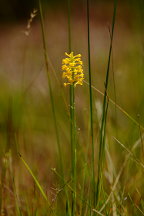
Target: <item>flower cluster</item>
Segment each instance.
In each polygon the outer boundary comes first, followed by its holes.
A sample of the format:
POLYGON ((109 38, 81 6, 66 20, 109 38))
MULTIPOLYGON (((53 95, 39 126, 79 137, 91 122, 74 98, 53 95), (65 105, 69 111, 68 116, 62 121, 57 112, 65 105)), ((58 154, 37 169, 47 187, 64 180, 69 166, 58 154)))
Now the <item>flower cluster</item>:
POLYGON ((74 84, 74 86, 78 85, 76 84, 83 85, 83 83, 84 75, 82 65, 83 67, 83 62, 81 60, 81 54, 75 55, 74 57, 73 52, 72 52, 69 54, 65 53, 65 55, 68 57, 62 60, 63 79, 64 77, 66 80, 66 82, 64 84, 65 86, 74 84))

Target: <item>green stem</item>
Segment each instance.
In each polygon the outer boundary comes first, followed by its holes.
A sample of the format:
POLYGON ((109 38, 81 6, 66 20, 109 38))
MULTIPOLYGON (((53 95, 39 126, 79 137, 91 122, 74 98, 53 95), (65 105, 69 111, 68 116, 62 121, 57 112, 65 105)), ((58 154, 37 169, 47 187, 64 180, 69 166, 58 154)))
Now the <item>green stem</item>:
MULTIPOLYGON (((75 97, 74 84, 72 85, 70 85, 70 125, 71 143, 71 163, 72 175, 73 187, 72 202, 71 215, 74 216, 76 212, 76 157, 77 153, 76 140, 76 129, 75 112, 75 97)), ((71 53, 71 0, 69 0, 67 1, 68 5, 68 45, 69 53, 71 53)))
POLYGON ((71 0, 67 0, 68 6, 68 45, 69 53, 71 53, 71 0))
POLYGON ((76 143, 76 130, 75 113, 75 97, 74 84, 70 86, 70 118, 71 126, 70 124, 71 130, 71 158, 72 174, 73 190, 74 191, 72 197, 72 216, 74 216, 76 212, 76 156, 77 152, 76 143))
POLYGON ((57 144, 59 156, 61 172, 62 172, 62 176, 64 177, 63 163, 62 158, 62 153, 61 149, 59 136, 58 129, 58 124, 57 124, 55 108, 53 94, 52 90, 50 77, 49 74, 49 67, 48 60, 47 51, 45 32, 44 24, 43 13, 41 2, 41 0, 39 0, 40 19, 41 23, 42 36, 43 42, 43 46, 45 62, 46 69, 48 81, 48 83, 50 95, 51 104, 52 108, 52 112, 54 121, 54 125, 56 134, 57 144))
POLYGON ((98 163, 98 178, 97 183, 96 198, 96 204, 98 204, 100 192, 102 187, 102 176, 103 164, 103 160, 105 147, 106 131, 106 122, 107 118, 106 118, 108 110, 108 103, 109 105, 108 101, 106 105, 105 116, 103 124, 103 130, 102 134, 103 132, 100 142, 99 158, 98 163))
POLYGON ((100 133, 100 143, 99 152, 98 169, 97 187, 96 190, 96 205, 98 205, 100 193, 101 191, 102 179, 103 163, 104 157, 105 145, 106 127, 106 123, 108 107, 107 94, 109 78, 110 65, 112 52, 113 39, 115 23, 116 15, 117 4, 117 0, 114 0, 114 9, 112 21, 112 25, 111 36, 109 52, 108 61, 107 69, 106 73, 105 88, 103 104, 103 108, 102 119, 100 133))
POLYGON ((90 18, 89 11, 89 0, 87 0, 87 30, 88 36, 87 34, 88 38, 88 62, 89 78, 89 90, 90 106, 90 130, 91 140, 92 156, 92 182, 93 198, 93 204, 95 207, 95 168, 94 163, 95 159, 94 150, 94 141, 93 124, 93 102, 92 85, 91 68, 91 60, 90 43, 90 23, 89 16, 90 18))

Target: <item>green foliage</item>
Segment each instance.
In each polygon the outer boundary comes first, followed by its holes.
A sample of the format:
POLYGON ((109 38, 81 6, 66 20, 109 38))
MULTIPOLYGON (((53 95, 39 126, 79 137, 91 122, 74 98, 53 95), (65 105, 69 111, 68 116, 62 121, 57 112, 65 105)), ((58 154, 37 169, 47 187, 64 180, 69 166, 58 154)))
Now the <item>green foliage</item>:
POLYGON ((75 2, 69 0, 62 2, 52 1, 55 6, 47 9, 48 1, 39 1, 39 17, 36 12, 37 19, 35 22, 31 21, 28 34, 23 34, 23 25, 8 27, 9 36, 5 31, 1 45, 0 54, 1 58, 0 67, 0 141, 1 145, 0 156, 0 215, 31 216, 51 215, 62 216, 67 216, 124 215, 128 216, 135 215, 140 216, 144 214, 144 180, 143 176, 144 162, 144 116, 143 111, 144 105, 143 96, 144 86, 143 33, 143 1, 125 2, 109 1, 95 4, 92 0, 80 1, 81 7, 75 8, 75 2), (81 53, 84 64, 84 75, 85 79, 82 86, 63 86, 61 64, 65 51, 69 53, 73 50, 75 54, 81 53), (107 27, 107 23, 112 20, 112 25, 107 27), (55 8, 61 5, 60 10, 55 8), (73 11, 79 11, 78 15, 73 11))

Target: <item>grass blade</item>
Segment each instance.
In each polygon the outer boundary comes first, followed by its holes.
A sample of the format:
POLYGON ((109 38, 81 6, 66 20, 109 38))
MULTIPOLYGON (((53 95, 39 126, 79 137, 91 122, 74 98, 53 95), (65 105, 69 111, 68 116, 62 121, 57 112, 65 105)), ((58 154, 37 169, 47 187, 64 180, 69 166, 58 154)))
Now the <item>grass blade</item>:
MULTIPOLYGON (((118 110, 119 108, 119 112, 120 111, 129 119, 137 126, 142 130, 144 130, 144 126, 143 126, 136 120, 125 110, 113 100, 108 96, 108 93, 107 96, 109 100, 110 103, 114 105, 118 110)), ((94 86, 92 84, 92 88, 96 91, 101 95, 104 96, 104 93, 102 92, 94 86)), ((84 81, 88 86, 89 84, 89 83, 85 81, 84 81)))
POLYGON ((93 102, 92 87, 92 83, 91 66, 91 52, 90 48, 91 50, 90 43, 90 23, 89 6, 89 0, 87 0, 87 32, 88 48, 88 64, 89 80, 89 95, 90 111, 90 132, 91 140, 92 162, 92 189, 93 193, 92 197, 94 207, 95 205, 95 200, 96 202, 95 197, 95 170, 94 172, 95 168, 94 163, 95 158, 94 153, 94 142, 93 125, 93 102))
POLYGON ((108 101, 107 94, 109 79, 109 75, 111 59, 112 51, 113 39, 115 23, 116 15, 117 4, 117 0, 114 0, 114 9, 112 21, 111 37, 110 44, 108 60, 107 71, 106 71, 105 88, 104 94, 103 107, 102 120, 101 124, 100 135, 100 142, 99 151, 98 168, 98 176, 97 180, 96 197, 96 204, 100 203, 99 202, 99 198, 101 190, 102 175, 103 167, 103 162, 105 147, 105 137, 106 123, 107 115, 108 101))
POLYGON ((19 155, 19 156, 24 165, 32 177, 40 191, 43 197, 48 203, 50 205, 47 197, 42 187, 37 179, 32 171, 29 166, 20 154, 19 155))
POLYGON ((40 17, 41 22, 41 26, 43 42, 44 55, 45 61, 45 65, 47 74, 49 90, 50 94, 51 105, 52 107, 52 111, 54 122, 55 131, 56 135, 58 151, 59 154, 60 166, 62 174, 63 176, 64 174, 63 166, 62 153, 60 143, 59 135, 58 130, 58 126, 56 118, 55 106, 54 101, 53 94, 52 90, 50 77, 49 74, 49 67, 48 60, 47 51, 45 32, 44 24, 43 13, 41 2, 41 0, 39 0, 40 17))
MULTIPOLYGON (((75 112, 75 93, 74 84, 72 84, 69 89, 70 99, 70 128, 71 146, 71 169, 72 174, 73 188, 74 192, 72 192, 72 202, 71 215, 74 216, 76 212, 76 157, 77 153, 76 140, 76 129, 75 112)), ((69 0, 67 1, 68 7, 68 48, 70 54, 72 50, 71 47, 71 0, 69 0)))

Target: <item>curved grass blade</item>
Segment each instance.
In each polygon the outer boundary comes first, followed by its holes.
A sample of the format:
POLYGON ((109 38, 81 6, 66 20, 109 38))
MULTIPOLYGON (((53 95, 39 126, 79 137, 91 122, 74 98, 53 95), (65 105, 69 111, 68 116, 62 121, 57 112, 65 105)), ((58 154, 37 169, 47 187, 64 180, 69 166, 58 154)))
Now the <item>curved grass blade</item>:
POLYGON ((46 195, 42 187, 37 179, 32 171, 29 166, 20 154, 19 155, 19 156, 24 165, 32 177, 37 186, 41 193, 44 199, 45 199, 48 203, 50 207, 50 204, 46 195))
MULTIPOLYGON (((115 106, 116 106, 116 108, 120 110, 126 117, 127 115, 128 120, 129 119, 136 125, 141 129, 144 130, 144 126, 143 126, 136 120, 126 111, 119 105, 107 95, 108 99, 109 97, 109 102, 115 106)), ((92 88, 96 91, 101 95, 104 96, 104 93, 102 92, 94 86, 92 84, 92 88)), ((85 81, 84 81, 88 86, 89 84, 89 83, 85 81)))
MULTIPOLYGON (((100 212, 102 212, 105 208, 110 200, 112 195, 115 190, 121 176, 123 172, 124 168, 125 168, 127 163, 130 158, 131 154, 130 152, 132 152, 139 146, 141 142, 141 138, 137 140, 132 147, 130 151, 125 157, 123 164, 122 164, 120 169, 117 175, 112 188, 110 193, 107 199, 102 207, 101 206, 100 212)), ((141 137, 144 138, 144 135, 141 137)))

